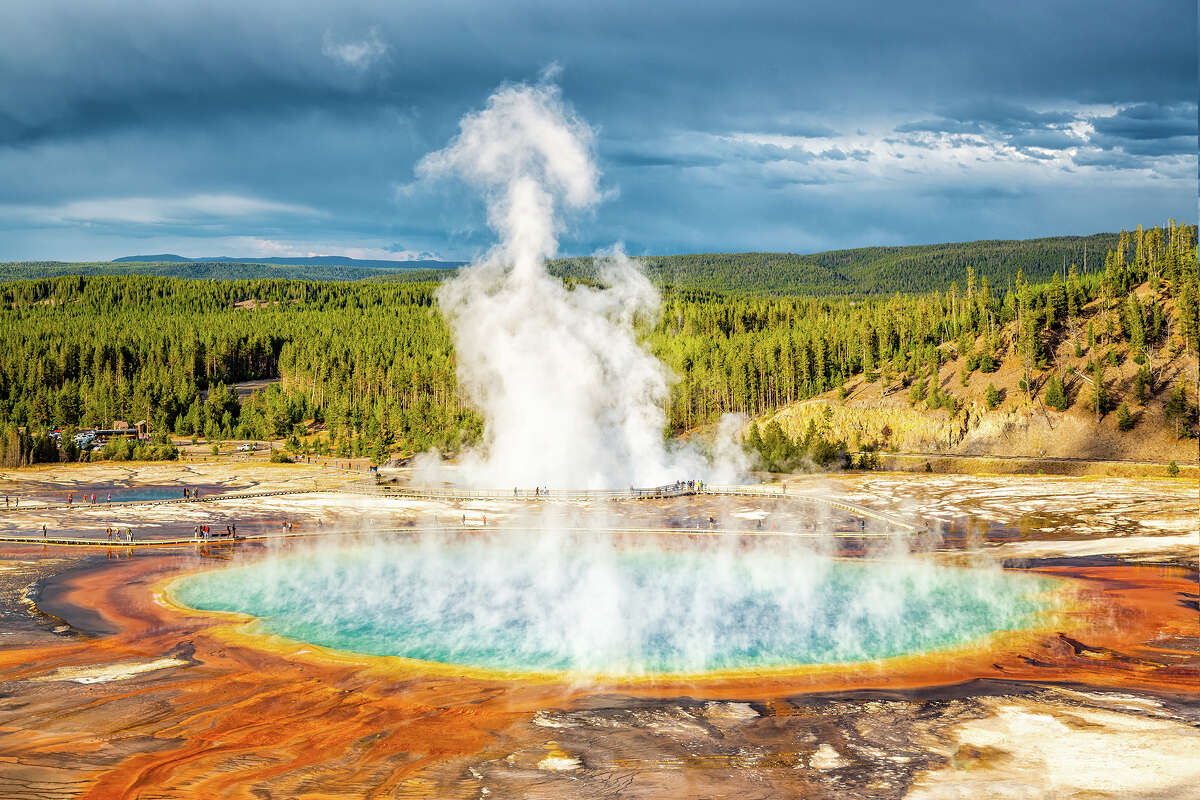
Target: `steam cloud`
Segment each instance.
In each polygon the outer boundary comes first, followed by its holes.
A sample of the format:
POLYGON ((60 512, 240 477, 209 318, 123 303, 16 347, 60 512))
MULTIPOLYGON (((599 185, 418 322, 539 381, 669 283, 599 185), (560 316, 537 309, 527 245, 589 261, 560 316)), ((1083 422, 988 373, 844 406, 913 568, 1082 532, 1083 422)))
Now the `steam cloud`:
POLYGON ((628 485, 658 485, 685 478, 733 479, 739 470, 736 458, 717 470, 694 449, 669 447, 664 441, 669 377, 662 364, 639 342, 635 326, 655 320, 660 302, 657 290, 618 247, 599 258, 602 290, 580 285, 570 289, 547 272, 546 260, 555 256, 564 213, 586 210, 600 201, 599 172, 592 158, 593 130, 564 103, 557 86, 546 84, 505 86, 491 95, 485 108, 462 119, 459 133, 445 149, 426 155, 417 168, 422 179, 457 176, 480 190, 486 202, 488 223, 500 240, 483 258, 442 286, 437 298, 454 331, 460 386, 487 421, 482 443, 460 460, 461 474, 472 485, 494 487, 544 485, 566 488, 618 488, 628 485))

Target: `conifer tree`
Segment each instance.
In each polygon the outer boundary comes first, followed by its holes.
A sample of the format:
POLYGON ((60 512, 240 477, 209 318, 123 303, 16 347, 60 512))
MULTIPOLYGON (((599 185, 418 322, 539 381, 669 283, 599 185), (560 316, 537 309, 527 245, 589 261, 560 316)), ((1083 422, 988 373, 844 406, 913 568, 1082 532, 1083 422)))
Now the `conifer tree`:
POLYGON ((1057 372, 1052 372, 1046 383, 1044 400, 1046 404, 1057 411, 1062 412, 1068 408, 1069 404, 1064 388, 1063 381, 1057 372))

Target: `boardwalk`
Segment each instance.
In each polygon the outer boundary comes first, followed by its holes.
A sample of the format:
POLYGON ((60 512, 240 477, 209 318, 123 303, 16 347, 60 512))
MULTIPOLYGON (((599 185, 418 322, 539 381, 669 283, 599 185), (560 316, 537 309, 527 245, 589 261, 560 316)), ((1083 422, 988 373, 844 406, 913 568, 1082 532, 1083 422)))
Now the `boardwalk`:
MULTIPOLYGON (((427 534, 512 533, 539 532, 538 528, 523 526, 446 525, 442 526, 407 526, 332 528, 308 528, 283 532, 239 535, 235 538, 215 535, 207 539, 188 537, 172 537, 129 541, 82 537, 0 536, 0 543, 57 546, 72 546, 111 549, 221 545, 302 538, 361 535, 366 536, 397 534, 418 535, 427 534)), ((593 527, 555 526, 549 533, 582 533, 660 535, 713 537, 788 538, 813 539, 831 537, 849 539, 883 539, 893 535, 885 531, 820 531, 705 528, 593 527)))
MULTIPOLYGON (((426 487, 367 487, 315 488, 217 494, 191 499, 180 498, 76 505, 79 509, 188 504, 210 504, 275 496, 326 493, 341 493, 448 502, 483 501, 505 503, 619 502, 624 501, 641 502, 689 496, 714 496, 776 498, 840 511, 864 520, 863 530, 856 532, 765 531, 759 530, 699 528, 556 528, 563 531, 705 535, 773 536, 819 537, 828 535, 872 538, 887 537, 890 531, 865 531, 865 520, 881 523, 894 531, 917 532, 918 526, 888 514, 849 503, 788 490, 781 486, 763 485, 740 485, 676 484, 671 486, 614 490, 544 490, 530 491, 474 490, 426 487)), ((173 546, 269 540, 326 535, 475 531, 482 526, 429 527, 307 528, 299 531, 247 534, 232 539, 227 536, 198 539, 190 536, 148 538, 131 542, 82 536, 0 535, 0 543, 104 547, 136 547, 173 546)), ((529 526, 506 528, 491 526, 488 531, 529 531, 529 526)), ((65 506, 29 506, 21 510, 69 509, 65 506)))

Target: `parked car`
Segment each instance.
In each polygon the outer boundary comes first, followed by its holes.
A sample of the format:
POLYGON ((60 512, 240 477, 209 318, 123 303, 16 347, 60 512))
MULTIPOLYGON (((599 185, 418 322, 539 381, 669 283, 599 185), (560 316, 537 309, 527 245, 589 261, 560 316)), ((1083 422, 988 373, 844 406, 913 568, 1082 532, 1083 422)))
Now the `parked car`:
POLYGON ((254 452, 257 448, 256 443, 250 442, 238 446, 237 450, 240 452, 254 452))

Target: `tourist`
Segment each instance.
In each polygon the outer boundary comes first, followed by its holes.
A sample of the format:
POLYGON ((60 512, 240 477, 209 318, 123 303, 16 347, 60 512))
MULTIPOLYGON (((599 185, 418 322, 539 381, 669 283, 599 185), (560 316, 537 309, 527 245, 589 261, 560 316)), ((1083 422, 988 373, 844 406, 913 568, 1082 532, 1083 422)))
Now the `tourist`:
POLYGON ((231 534, 236 540, 236 522, 235 522, 231 524, 231 534))
POLYGON ((183 493, 184 499, 189 499, 190 493, 189 494, 189 490, 186 486, 183 490, 183 493))
POLYGON ((42 527, 42 535, 44 539, 47 535, 47 528, 45 524, 43 524, 42 527))

